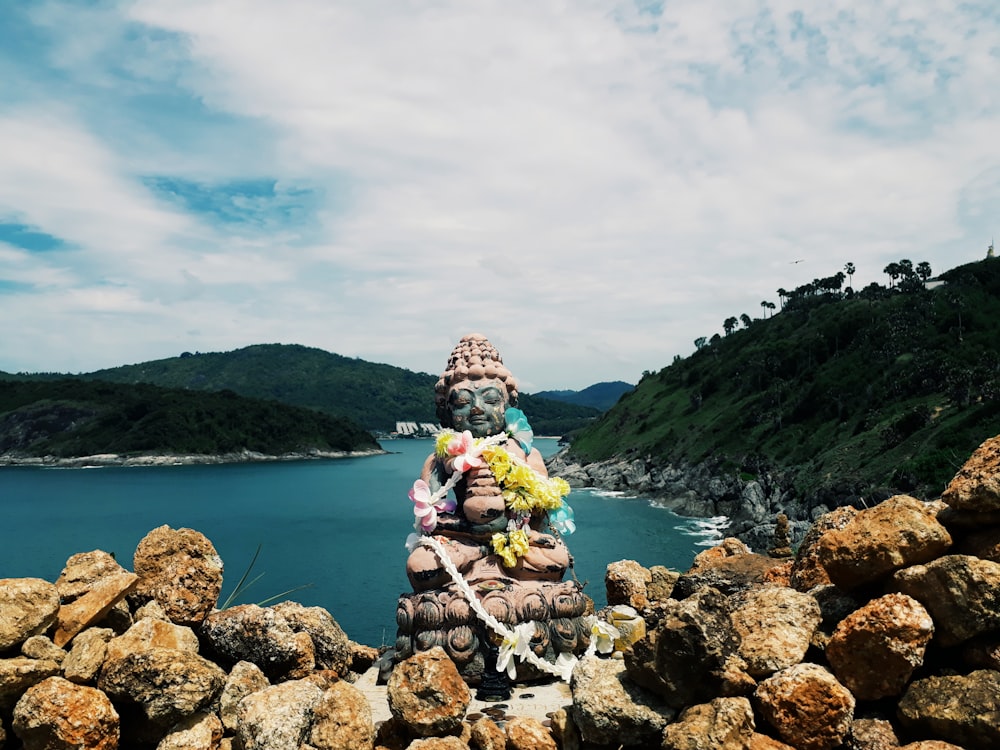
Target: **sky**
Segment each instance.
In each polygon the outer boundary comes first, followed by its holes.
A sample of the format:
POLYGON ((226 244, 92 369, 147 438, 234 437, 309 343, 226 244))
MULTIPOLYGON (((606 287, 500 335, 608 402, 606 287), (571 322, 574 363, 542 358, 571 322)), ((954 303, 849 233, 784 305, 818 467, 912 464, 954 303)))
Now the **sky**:
POLYGON ((84 372, 196 352, 227 351, 258 343, 298 344, 438 375, 461 335, 479 331, 494 343, 526 393, 639 378, 695 351, 694 339, 720 333, 728 316, 762 318, 778 293, 855 265, 854 288, 890 281, 881 269, 903 257, 940 271, 983 258, 1000 225, 1000 5, 993 0, 828 0, 625 1, 609 0, 128 0, 95 1, 4 0, 0 16, 0 371, 84 372))

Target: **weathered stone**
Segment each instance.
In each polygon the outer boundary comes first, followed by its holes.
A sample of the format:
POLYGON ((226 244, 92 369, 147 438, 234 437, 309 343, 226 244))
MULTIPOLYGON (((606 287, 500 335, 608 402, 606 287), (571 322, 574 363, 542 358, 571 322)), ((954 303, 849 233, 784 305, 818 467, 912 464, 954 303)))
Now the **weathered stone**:
POLYGON ((962 661, 969 666, 976 668, 982 668, 1000 671, 1000 635, 987 635, 972 639, 964 643, 962 649, 962 661))
POLYGON ((225 681, 225 674, 217 665, 189 651, 154 647, 138 652, 105 661, 98 680, 98 686, 114 699, 138 705, 146 719, 157 725, 165 727, 209 705, 220 693, 225 681))
POLYGON ((308 634, 314 646, 315 660, 315 668, 331 670, 344 677, 350 670, 352 665, 352 650, 350 640, 329 612, 321 607, 305 607, 295 602, 282 602, 271 607, 283 617, 294 632, 304 632, 308 634))
MULTIPOLYGON (((559 708, 549 714, 552 732, 561 750, 580 750, 582 742, 579 731, 569 711, 564 708, 559 708)), ((488 750, 486 747, 479 750, 488 750)))
POLYGON ((734 537, 727 537, 717 544, 695 555, 692 565, 693 568, 708 567, 721 560, 728 558, 753 554, 752 549, 742 541, 734 537))
POLYGON ((197 636, 189 627, 177 625, 167 621, 155 620, 146 618, 136 623, 120 636, 114 638, 108 642, 106 659, 110 661, 132 654, 155 648, 166 649, 174 649, 198 654, 199 644, 197 636))
POLYGON ((789 588, 774 586, 767 586, 747 593, 731 616, 733 626, 740 639, 738 652, 747 664, 746 671, 755 678, 764 677, 801 661, 809 646, 813 634, 821 619, 820 606, 813 597, 789 588))
POLYGON ((985 441, 977 448, 942 493, 941 499, 952 508, 977 512, 1000 511, 1000 435, 985 441))
POLYGON ((757 733, 753 733, 745 750, 795 750, 797 749, 767 735, 757 733))
POLYGON ((925 740, 906 744, 897 750, 967 750, 955 744, 937 740, 925 740))
POLYGON ((309 744, 318 750, 370 750, 374 747, 375 729, 372 718, 371 707, 366 696, 353 686, 343 681, 337 681, 325 690, 313 710, 314 718, 308 737, 309 744))
POLYGON ((673 589, 680 575, 677 571, 673 571, 663 566, 656 565, 649 568, 651 576, 651 580, 646 587, 646 596, 649 601, 656 601, 669 599, 672 595, 673 589))
POLYGON ((651 572, 634 560, 621 560, 607 565, 605 577, 605 582, 607 601, 609 605, 627 605, 639 609, 646 607, 648 602, 646 588, 652 580, 651 572))
POLYGON ((299 747, 307 738, 313 716, 314 707, 322 700, 323 690, 306 680, 292 680, 257 691, 248 695, 239 703, 236 736, 244 750, 290 750, 299 747))
POLYGON ((0 578, 0 654, 22 643, 30 637, 45 633, 56 619, 60 605, 59 592, 53 584, 38 578, 0 578))
POLYGON ((266 677, 257 665, 246 661, 241 661, 234 665, 227 678, 221 695, 219 713, 224 726, 228 731, 235 731, 238 723, 238 708, 240 701, 248 695, 268 687, 269 683, 266 677))
POLYGON ((134 571, 140 578, 132 596, 141 603, 155 599, 163 608, 170 620, 178 624, 194 626, 200 624, 214 607, 221 591, 223 576, 223 563, 211 542, 199 532, 184 528, 175 530, 165 525, 153 530, 141 540, 134 554, 134 571))
POLYGON ((791 588, 790 581, 791 573, 794 562, 792 559, 783 559, 781 563, 766 570, 763 576, 763 585, 773 585, 791 588))
POLYGON ((841 744, 847 735, 853 716, 855 700, 849 691, 829 672, 819 665, 808 663, 800 663, 779 672, 761 682, 756 691, 755 696, 760 713, 777 732, 781 739, 799 750, 829 750, 841 744))
POLYGON ((478 750, 506 750, 507 744, 506 734, 490 717, 483 717, 474 722, 471 728, 471 746, 478 750))
POLYGON ((995 526, 970 533, 959 540, 954 551, 959 554, 972 556, 1000 563, 1000 526, 995 526))
POLYGON ((71 602, 89 592, 97 581, 107 576, 114 575, 119 575, 127 572, 117 561, 113 555, 100 550, 74 554, 68 559, 55 585, 64 604, 71 602))
POLYGON ((952 742, 968 750, 993 750, 1000 746, 1000 673, 992 670, 978 670, 966 675, 934 676, 914 681, 899 702, 897 715, 903 726, 920 736, 930 736, 952 742))
POLYGON ((899 746, 899 741, 892 725, 888 720, 869 718, 856 718, 851 723, 847 737, 844 743, 845 750, 897 750, 899 746))
POLYGON ((753 711, 749 700, 742 697, 716 698, 709 703, 693 706, 685 710, 676 722, 665 727, 662 742, 662 750, 746 750, 755 729, 753 711))
POLYGON ((95 680, 106 658, 108 642, 114 637, 114 631, 107 628, 88 628, 75 637, 70 651, 62 663, 63 675, 66 679, 79 684, 87 683, 95 680))
POLYGON ((934 633, 934 623, 924 607, 914 599, 902 594, 889 594, 868 603, 841 621, 826 647, 826 657, 838 679, 860 700, 873 700, 901 694, 915 669, 922 665, 926 648, 934 633))
POLYGON ((60 666, 56 661, 31 659, 24 657, 16 657, 7 659, 0 659, 0 710, 9 710, 17 701, 20 696, 30 687, 60 672, 60 666))
POLYGON ((415 734, 424 737, 451 733, 459 727, 471 700, 471 694, 468 687, 461 677, 456 666, 441 647, 436 646, 428 650, 417 654, 396 665, 387 685, 387 696, 391 714, 406 724, 415 734))
POLYGON ((813 634, 812 645, 821 650, 825 650, 826 645, 836 626, 847 616, 854 611, 861 605, 861 601, 853 595, 831 584, 826 584, 811 589, 808 593, 816 600, 820 607, 822 618, 821 624, 813 634))
POLYGON ((663 703, 654 695, 644 690, 626 677, 624 664, 617 660, 606 660, 591 656, 582 658, 574 669, 571 681, 573 700, 572 717, 583 741, 599 744, 619 743, 625 745, 648 745, 658 741, 663 729, 676 716, 676 711, 663 703))
POLYGON ((410 745, 408 745, 406 750, 468 750, 468 744, 458 737, 449 736, 451 737, 434 737, 414 740, 410 745))
POLYGON ((843 506, 820 516, 805 535, 796 553, 789 579, 789 585, 799 591, 806 592, 815 587, 830 584, 830 579, 820 562, 817 544, 824 533, 830 530, 841 529, 849 523, 858 512, 852 506, 843 506))
POLYGON ((157 746, 155 750, 218 750, 221 741, 224 733, 221 721, 214 713, 199 712, 183 718, 169 730, 157 746))
POLYGON ((135 614, 135 621, 137 622, 143 619, 151 619, 165 621, 169 622, 169 618, 161 605, 155 600, 150 600, 136 609, 135 614))
POLYGON ((117 750, 119 742, 119 717, 109 698, 96 688, 77 685, 54 675, 29 688, 20 699, 14 709, 12 728, 14 733, 23 742, 24 750, 58 750, 84 747, 88 750, 117 750))
POLYGON ((250 603, 214 612, 206 618, 199 630, 209 652, 219 658, 223 664, 231 664, 241 660, 256 663, 273 682, 303 676, 313 669, 314 647, 307 634, 294 632, 283 616, 272 608, 263 608, 250 603))
POLYGON ((647 632, 645 621, 634 608, 626 605, 616 605, 605 610, 607 615, 607 621, 619 631, 619 636, 614 639, 613 647, 615 651, 623 651, 635 643, 645 638, 647 632))
POLYGON ((700 562, 679 577, 674 587, 672 596, 677 599, 686 599, 701 589, 711 587, 726 595, 738 594, 763 585, 770 571, 783 563, 770 557, 750 552, 742 553, 703 557, 707 553, 700 553, 696 560, 700 558, 700 562))
POLYGON ((625 664, 630 676, 639 684, 651 690, 656 690, 666 703, 676 709, 709 701, 715 697, 750 693, 755 683, 745 671, 745 662, 738 656, 739 638, 732 624, 728 599, 713 588, 705 588, 681 602, 671 600, 666 602, 661 620, 650 637, 655 643, 654 663, 650 665, 641 661, 649 652, 638 644, 625 654, 625 664), (650 671, 656 674, 656 680, 649 680, 650 671))
POLYGON ((24 641, 21 647, 21 654, 28 658, 53 661, 59 664, 62 664, 67 654, 63 649, 56 645, 46 636, 37 635, 39 636, 33 636, 24 641))
POLYGON ((92 583, 90 589, 70 603, 63 605, 59 608, 53 642, 58 646, 63 646, 82 630, 104 618, 114 605, 125 598, 138 582, 138 576, 128 572, 104 575, 92 583))
POLYGON ((506 722, 505 730, 507 737, 507 750, 559 750, 551 733, 539 720, 529 717, 513 717, 506 722))
POLYGON ((929 611, 934 621, 937 634, 936 640, 946 646, 955 645, 983 633, 1000 628, 1000 563, 959 555, 947 555, 925 565, 916 565, 896 573, 890 583, 891 588, 913 597, 929 611))
POLYGON ((817 544, 819 559, 834 585, 849 590, 864 584, 884 579, 893 572, 908 566, 926 562, 944 553, 951 545, 951 538, 947 530, 936 520, 934 508, 910 496, 896 495, 872 508, 860 511, 842 529, 832 529, 824 533, 817 544))

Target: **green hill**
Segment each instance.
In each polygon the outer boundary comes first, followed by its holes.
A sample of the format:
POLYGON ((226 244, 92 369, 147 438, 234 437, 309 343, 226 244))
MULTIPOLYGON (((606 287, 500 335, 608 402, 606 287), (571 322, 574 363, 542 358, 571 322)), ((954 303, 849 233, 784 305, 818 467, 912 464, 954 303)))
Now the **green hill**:
POLYGON ((835 276, 788 293, 784 311, 739 330, 727 319, 728 335, 696 340, 697 352, 645 377, 598 421, 576 435, 570 449, 572 458, 586 462, 612 458, 648 457, 655 465, 711 464, 717 472, 749 478, 768 470, 791 476, 794 490, 803 495, 822 493, 862 496, 884 488, 935 497, 979 443, 1000 432, 1000 259, 989 259, 940 274, 944 284, 931 290, 911 273, 890 288, 873 284, 856 294, 840 292, 835 276))
POLYGON ((231 391, 207 393, 164 388, 146 384, 122 384, 76 379, 52 380, 0 380, 0 454, 70 457, 108 453, 125 454, 224 454, 247 450, 272 455, 313 451, 358 451, 379 449, 372 436, 348 420, 271 401, 241 397, 231 391))
POLYGON ((634 385, 621 381, 596 383, 580 391, 567 390, 539 391, 536 396, 569 403, 592 407, 601 411, 605 411, 612 407, 620 398, 623 394, 634 390, 634 385))
MULTIPOLYGON (((276 401, 350 419, 372 431, 391 431, 398 421, 437 423, 432 390, 438 377, 385 364, 373 363, 301 345, 261 344, 221 353, 184 353, 180 356, 102 370, 78 376, 85 379, 126 384, 147 383, 169 388, 203 391, 228 390, 247 397, 276 401)), ((598 410, 522 394, 521 405, 538 435, 562 435, 587 424, 598 416, 598 410)), ((40 380, 71 377, 57 374, 5 376, 40 380)))

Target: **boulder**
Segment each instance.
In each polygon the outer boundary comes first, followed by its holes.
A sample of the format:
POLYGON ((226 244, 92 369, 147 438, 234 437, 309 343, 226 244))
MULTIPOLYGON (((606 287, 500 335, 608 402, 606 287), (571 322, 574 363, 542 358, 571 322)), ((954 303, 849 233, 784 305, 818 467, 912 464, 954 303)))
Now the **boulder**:
POLYGON ((164 525, 148 533, 140 542, 134 554, 134 571, 140 578, 132 597, 140 603, 156 599, 172 622, 192 626, 199 625, 216 605, 221 590, 223 578, 223 563, 211 542, 201 533, 188 528, 174 529, 164 525))
POLYGON ((855 718, 851 723, 847 738, 844 744, 846 750, 898 750, 899 741, 895 731, 890 721, 880 718, 855 718))
POLYGON ((922 665, 927 646, 934 634, 934 624, 926 609, 916 599, 897 593, 880 597, 863 606, 840 622, 826 647, 826 657, 838 679, 860 700, 875 700, 886 697, 901 695, 915 669, 922 665))
POLYGON ((45 633, 57 618, 60 602, 59 592, 53 584, 38 578, 0 578, 0 654, 22 643, 30 637, 45 633))
POLYGON ((609 605, 625 605, 640 609, 648 604, 646 587, 652 580, 651 572, 634 560, 621 560, 607 565, 605 577, 605 582, 607 601, 609 605))
POLYGON ((436 646, 426 651, 418 653, 396 665, 388 681, 387 694, 390 712, 398 720, 402 722, 416 735, 426 737, 451 733, 460 728, 472 695, 454 663, 441 646, 436 646))
POLYGON ((918 736, 928 736, 951 742, 967 750, 994 750, 1000 746, 1000 673, 992 670, 978 670, 965 675, 932 676, 914 681, 899 702, 898 717, 903 726, 918 736))
POLYGON ((507 720, 505 728, 507 739, 506 750, 558 750, 558 746, 549 730, 537 719, 530 717, 514 717, 507 720))
POLYGON ((649 568, 651 576, 651 580, 646 587, 646 596, 649 601, 657 601, 669 599, 680 574, 663 566, 656 565, 649 568))
POLYGON ((468 750, 468 744, 459 737, 450 736, 448 737, 434 737, 415 740, 405 748, 407 750, 468 750))
POLYGON ((268 687, 270 683, 257 665, 246 661, 241 661, 234 665, 227 678, 220 697, 219 713, 225 729, 235 732, 238 722, 238 708, 240 701, 248 695, 268 687))
POLYGON ((67 653, 46 636, 39 635, 33 636, 24 641, 21 646, 21 654, 26 657, 34 659, 53 661, 61 665, 65 660, 67 653))
POLYGON ((14 733, 21 741, 25 750, 69 750, 73 748, 86 748, 90 750, 118 750, 120 734, 119 716, 107 695, 95 688, 77 685, 60 677, 52 676, 29 688, 14 707, 12 727, 14 733))
POLYGON ((505 732, 490 717, 482 717, 473 723, 471 729, 471 741, 470 745, 478 750, 507 750, 507 738, 505 732))
POLYGON ((832 583, 847 590, 886 578, 895 571, 908 566, 927 562, 941 555, 951 546, 952 541, 947 529, 937 521, 934 507, 907 495, 898 495, 888 499, 876 506, 859 512, 842 528, 827 530, 817 542, 817 554, 832 583))
POLYGON ((890 582, 891 588, 908 595, 920 602, 929 612, 934 621, 937 634, 937 641, 946 646, 956 645, 973 637, 1000 628, 1000 563, 962 555, 947 555, 925 565, 916 565, 898 572, 890 582))
POLYGON ((812 596, 781 586, 767 586, 747 593, 730 615, 739 641, 738 653, 747 664, 746 672, 756 678, 765 677, 801 661, 809 647, 814 631, 821 621, 820 606, 812 596))
POLYGON ((103 576, 94 581, 88 591, 72 601, 61 606, 58 613, 53 642, 60 647, 65 645, 76 635, 88 626, 100 622, 111 610, 119 602, 136 586, 139 578, 135 574, 125 571, 103 576))
POLYGON ((573 671, 571 682, 573 698, 572 717, 582 739, 589 743, 650 746, 653 742, 658 742, 664 728, 676 715, 676 711, 665 704, 655 695, 646 691, 627 678, 624 664, 618 660, 609 660, 591 656, 582 658, 573 671))
POLYGON ((375 739, 375 728, 373 723, 371 707, 366 696, 353 686, 341 680, 329 685, 313 708, 313 722, 308 735, 308 744, 317 750, 373 750, 375 739))
POLYGON ((114 631, 108 628, 88 628, 74 638, 71 649, 62 664, 63 675, 66 679, 78 684, 90 682, 96 679, 98 673, 106 658, 108 642, 114 637, 114 631))
POLYGON ((154 648, 179 650, 197 654, 199 650, 199 641, 193 630, 186 626, 176 625, 170 622, 150 619, 144 619, 135 623, 123 634, 108 641, 106 659, 110 661, 154 648))
POLYGON ((675 723, 668 725, 663 731, 662 750, 746 750, 754 733, 755 727, 752 708, 749 699, 742 697, 717 698, 708 703, 690 707, 683 712, 675 723))
POLYGON ((60 666, 56 661, 32 659, 25 657, 15 657, 6 659, 0 659, 0 711, 7 711, 12 708, 22 694, 30 687, 48 678, 60 674, 60 666))
POLYGON ((768 556, 754 553, 746 544, 736 538, 727 538, 717 545, 696 555, 693 566, 677 579, 671 596, 678 599, 685 599, 700 589, 711 586, 726 595, 736 594, 758 587, 764 583, 770 571, 783 563, 768 556))
POLYGON ((1000 435, 987 440, 980 445, 951 481, 942 494, 941 499, 954 509, 962 511, 985 512, 1000 511, 1000 435))
POLYGON ((273 605, 272 609, 283 617, 293 632, 303 632, 309 635, 314 647, 315 659, 315 668, 335 671, 339 676, 345 676, 351 669, 353 658, 352 644, 345 633, 327 610, 320 607, 305 607, 295 602, 288 601, 273 605))
POLYGON ((218 750, 224 732, 222 724, 218 716, 214 713, 198 712, 179 720, 165 735, 156 747, 156 750, 218 750))
POLYGON ((1000 526, 993 526, 967 534, 958 540, 954 552, 1000 563, 1000 526))
POLYGON ((243 661, 255 663, 271 681, 302 678, 315 667, 315 648, 307 632, 295 632, 284 617, 276 609, 247 604, 213 612, 204 621, 199 631, 208 651, 225 665, 243 661))
POLYGON ((64 604, 71 602, 89 592, 97 581, 107 576, 119 575, 128 572, 117 561, 112 554, 99 550, 74 554, 68 559, 55 585, 64 604))
POLYGON ((290 750, 299 748, 306 739, 312 723, 314 709, 323 697, 323 690, 308 680, 293 680, 256 691, 248 695, 238 703, 236 737, 243 750, 290 750))
POLYGON ((760 683, 754 695, 760 714, 776 731, 781 739, 799 750, 830 750, 840 745, 847 735, 853 718, 855 700, 851 693, 827 670, 817 664, 800 663, 775 674, 760 683))
POLYGON ((830 578, 820 562, 818 547, 819 540, 826 531, 843 528, 857 515, 857 510, 850 506, 843 506, 819 517, 805 535, 796 553, 789 579, 789 585, 799 591, 806 592, 816 587, 830 584, 830 578))

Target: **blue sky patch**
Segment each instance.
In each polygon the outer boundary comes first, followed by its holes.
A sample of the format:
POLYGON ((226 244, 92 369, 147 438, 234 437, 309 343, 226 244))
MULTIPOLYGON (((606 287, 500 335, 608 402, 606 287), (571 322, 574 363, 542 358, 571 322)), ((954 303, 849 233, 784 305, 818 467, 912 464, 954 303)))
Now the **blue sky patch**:
POLYGON ((28 225, 17 223, 0 223, 0 242, 8 244, 32 252, 46 252, 65 248, 66 244, 62 239, 46 233, 37 231, 28 225))

